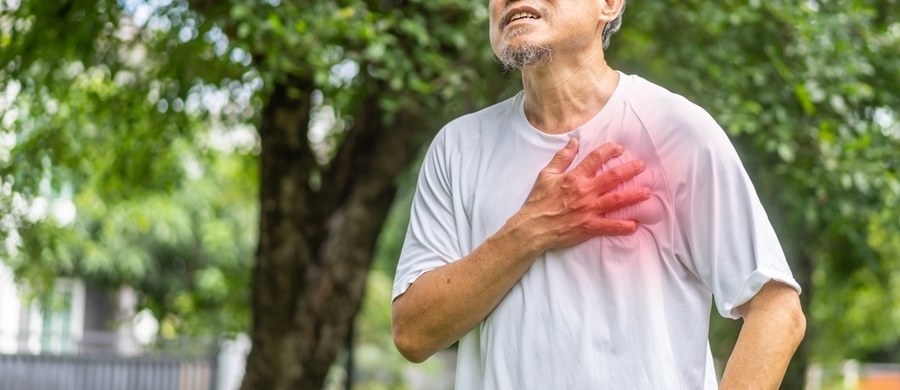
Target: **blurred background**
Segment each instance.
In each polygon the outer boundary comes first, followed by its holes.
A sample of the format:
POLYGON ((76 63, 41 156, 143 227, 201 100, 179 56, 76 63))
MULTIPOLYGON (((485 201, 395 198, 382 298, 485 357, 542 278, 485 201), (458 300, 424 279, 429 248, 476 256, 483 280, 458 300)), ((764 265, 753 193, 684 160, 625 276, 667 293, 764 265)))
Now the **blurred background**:
MULTIPOLYGON (((521 88, 517 72, 504 73, 492 59, 487 39, 487 0, 224 0, 0 0, 0 389, 229 389, 244 388, 351 389, 451 389, 455 362, 453 347, 419 365, 407 363, 394 349, 390 333, 390 291, 419 161, 431 138, 446 121, 511 96, 521 88)), ((704 106, 730 134, 755 184, 801 285, 810 329, 785 378, 785 389, 900 389, 900 8, 897 0, 709 1, 629 1, 621 32, 613 38, 607 57, 613 67, 651 80, 704 106)), ((730 353, 740 323, 713 315, 711 342, 719 371, 730 353)))

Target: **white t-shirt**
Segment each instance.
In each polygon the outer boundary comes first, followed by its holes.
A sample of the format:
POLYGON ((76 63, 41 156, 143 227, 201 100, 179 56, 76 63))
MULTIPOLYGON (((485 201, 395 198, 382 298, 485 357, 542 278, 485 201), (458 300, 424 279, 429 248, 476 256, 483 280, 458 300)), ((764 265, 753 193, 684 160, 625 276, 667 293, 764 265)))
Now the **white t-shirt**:
POLYGON ((708 321, 713 295, 719 314, 737 319, 735 308, 751 299, 768 280, 778 280, 800 290, 789 269, 782 249, 735 150, 721 128, 701 107, 641 78, 621 74, 619 85, 604 108, 593 119, 567 134, 546 135, 529 124, 523 112, 523 94, 451 122, 436 136, 422 165, 408 229, 394 283, 393 298, 402 294, 421 274, 466 256, 495 232, 523 205, 539 172, 571 136, 580 139, 579 156, 570 168, 574 168, 586 154, 605 142, 614 141, 624 146, 624 155, 607 163, 603 169, 637 158, 647 162, 647 170, 621 187, 648 186, 653 193, 650 200, 610 214, 611 218, 639 220, 639 231, 629 236, 597 237, 571 248, 548 251, 539 257, 487 318, 460 340, 456 385, 458 389, 715 389, 717 385, 708 344, 708 321))

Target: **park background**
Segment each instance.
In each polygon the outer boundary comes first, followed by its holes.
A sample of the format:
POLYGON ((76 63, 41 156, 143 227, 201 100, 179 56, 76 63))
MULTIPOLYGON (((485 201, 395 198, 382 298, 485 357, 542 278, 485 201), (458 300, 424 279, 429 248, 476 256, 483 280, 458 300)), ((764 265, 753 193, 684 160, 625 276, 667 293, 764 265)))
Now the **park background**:
MULTIPOLYGON (((420 159, 432 136, 448 120, 506 98, 521 88, 517 72, 505 72, 493 61, 487 40, 487 1, 459 0, 189 0, 0 0, 0 319, 0 358, 31 362, 30 371, 0 368, 0 388, 16 388, 15 371, 33 377, 63 357, 113 357, 106 364, 137 357, 168 357, 180 361, 238 348, 239 363, 215 363, 205 388, 234 388, 241 380, 246 345, 254 345, 246 363, 245 388, 439 389, 452 383, 452 350, 417 366, 406 362, 394 349, 390 334, 390 289, 420 159)), ((729 134, 755 184, 799 282, 810 328, 785 378, 785 389, 852 389, 900 372, 900 26, 898 0, 709 1, 629 1, 621 32, 614 36, 606 57, 614 68, 641 76, 681 94, 708 110, 729 134)), ((711 341, 718 365, 727 360, 740 323, 713 316, 711 341)), ((85 388, 78 380, 59 387, 46 377, 46 388, 85 388)))

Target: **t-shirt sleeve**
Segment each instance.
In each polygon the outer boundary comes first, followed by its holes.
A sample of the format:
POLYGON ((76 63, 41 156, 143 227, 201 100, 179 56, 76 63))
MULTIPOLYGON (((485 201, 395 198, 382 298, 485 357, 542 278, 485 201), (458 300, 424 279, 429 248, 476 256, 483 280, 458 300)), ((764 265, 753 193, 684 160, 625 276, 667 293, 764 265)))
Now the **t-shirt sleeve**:
POLYGON ((793 277, 778 239, 754 188, 734 148, 722 129, 705 111, 697 107, 680 126, 691 127, 682 133, 680 144, 674 148, 680 155, 667 173, 670 183, 675 183, 675 209, 677 224, 676 244, 678 255, 686 266, 692 270, 713 293, 717 309, 722 316, 735 319, 741 316, 735 309, 755 296, 766 282, 773 281, 782 282, 800 291, 800 287, 793 277))
POLYGON ((418 177, 417 185, 411 208, 409 225, 402 248, 393 285, 392 300, 405 292, 414 281, 424 273, 461 258, 455 220, 449 163, 444 130, 438 134, 429 148, 423 161, 418 177))

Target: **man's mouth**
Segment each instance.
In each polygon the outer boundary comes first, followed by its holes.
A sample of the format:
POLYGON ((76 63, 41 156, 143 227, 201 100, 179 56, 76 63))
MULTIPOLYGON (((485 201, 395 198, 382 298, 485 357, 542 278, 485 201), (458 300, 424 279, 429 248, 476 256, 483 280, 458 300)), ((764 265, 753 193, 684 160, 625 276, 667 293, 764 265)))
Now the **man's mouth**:
POLYGON ((519 11, 514 11, 508 14, 503 25, 503 27, 517 21, 527 19, 540 19, 540 16, 535 11, 529 10, 517 10, 519 11))
POLYGON ((520 19, 526 19, 524 18, 534 19, 538 19, 538 17, 537 16, 527 12, 519 12, 512 16, 509 20, 510 23, 520 19))

